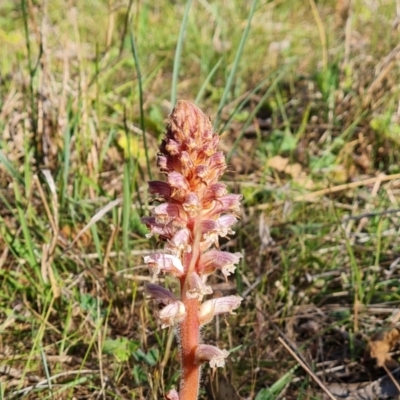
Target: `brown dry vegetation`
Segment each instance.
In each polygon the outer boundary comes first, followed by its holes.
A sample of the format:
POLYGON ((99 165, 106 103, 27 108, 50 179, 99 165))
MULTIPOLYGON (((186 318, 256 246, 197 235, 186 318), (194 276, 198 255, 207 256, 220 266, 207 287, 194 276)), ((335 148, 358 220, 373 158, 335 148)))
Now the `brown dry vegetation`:
MULTIPOLYGON (((194 100, 200 91, 199 104, 217 123, 230 166, 225 178, 231 191, 243 193, 243 211, 234 236, 220 247, 244 253, 243 261, 232 281, 215 278, 212 284, 216 294, 239 293, 245 300, 235 316, 218 320, 203 331, 205 341, 233 351, 227 366, 214 377, 204 368, 203 399, 305 399, 329 397, 314 377, 336 398, 391 398, 396 396, 399 304, 400 217, 399 8, 394 1, 356 0, 316 2, 259 1, 227 100, 220 105, 249 15, 250 3, 241 1, 195 1, 190 11, 179 70, 177 97, 194 100)), ((142 256, 159 245, 155 239, 149 240, 139 218, 150 211, 145 181, 157 175, 154 159, 171 105, 174 57, 184 10, 183 2, 115 1, 2 0, 0 10, 0 398, 55 399, 157 399, 178 382, 179 366, 174 332, 160 330, 155 315, 156 309, 143 298, 143 283, 156 279, 143 266, 142 256), (141 71, 140 78, 131 46, 134 38, 141 71), (143 103, 141 107, 139 83, 143 86, 143 103)))

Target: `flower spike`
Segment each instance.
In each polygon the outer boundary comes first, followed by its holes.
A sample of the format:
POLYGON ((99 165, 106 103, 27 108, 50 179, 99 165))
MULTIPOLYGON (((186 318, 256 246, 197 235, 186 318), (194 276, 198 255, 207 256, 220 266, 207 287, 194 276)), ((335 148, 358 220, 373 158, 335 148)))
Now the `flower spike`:
POLYGON ((208 361, 213 370, 224 365, 229 352, 206 344, 200 344, 200 327, 211 321, 215 315, 231 313, 239 307, 242 299, 238 296, 229 296, 202 301, 204 297, 212 293, 212 288, 207 283, 207 277, 216 271, 221 271, 225 279, 235 271, 235 266, 240 260, 242 254, 219 251, 219 238, 234 234, 232 227, 236 222, 240 213, 239 209, 242 196, 238 194, 229 194, 225 184, 218 181, 227 168, 224 154, 218 150, 219 136, 214 132, 210 119, 195 105, 187 101, 179 100, 171 113, 165 135, 160 146, 156 165, 165 176, 165 181, 149 181, 149 192, 154 195, 157 204, 152 210, 152 215, 142 219, 150 231, 147 236, 158 235, 158 239, 165 242, 164 250, 144 257, 144 261, 152 272, 166 274, 177 280, 180 287, 180 294, 176 295, 159 285, 151 284, 146 285, 146 294, 161 307, 159 314, 162 328, 179 325, 177 331, 179 339, 182 371, 179 394, 174 388, 165 395, 166 400, 196 400, 199 392, 200 370, 202 364, 208 361))

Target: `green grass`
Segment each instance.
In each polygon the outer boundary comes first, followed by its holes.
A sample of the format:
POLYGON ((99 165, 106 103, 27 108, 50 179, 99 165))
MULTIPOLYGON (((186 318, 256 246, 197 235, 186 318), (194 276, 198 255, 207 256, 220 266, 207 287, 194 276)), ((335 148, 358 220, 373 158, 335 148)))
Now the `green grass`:
MULTIPOLYGON (((319 362, 359 363, 370 331, 391 325, 390 313, 400 302, 398 285, 399 225, 400 118, 398 108, 400 70, 394 58, 399 34, 392 26, 396 12, 394 2, 353 1, 349 20, 334 1, 206 2, 92 1, 15 1, 3 0, 0 5, 0 141, 0 368, 0 398, 24 394, 29 399, 65 398, 158 399, 180 380, 176 344, 169 332, 158 330, 154 307, 143 299, 143 284, 153 278, 143 266, 142 255, 159 245, 155 239, 148 239, 139 218, 150 213, 146 181, 162 177, 156 167, 156 154, 171 107, 179 97, 194 101, 209 115, 222 138, 221 148, 229 159, 229 169, 224 178, 230 190, 244 195, 243 210, 234 239, 220 246, 244 253, 244 260, 227 286, 216 278, 212 283, 218 291, 245 293, 245 300, 237 315, 204 328, 205 341, 236 349, 226 369, 228 380, 244 399, 317 398, 321 393, 277 340, 282 333, 298 347, 316 373, 324 369, 319 362), (316 342, 325 352, 314 353, 316 342), (311 200, 306 194, 321 191, 311 200)), ((206 367, 201 398, 212 398, 217 389, 206 367)), ((369 380, 349 367, 356 381, 369 380)))

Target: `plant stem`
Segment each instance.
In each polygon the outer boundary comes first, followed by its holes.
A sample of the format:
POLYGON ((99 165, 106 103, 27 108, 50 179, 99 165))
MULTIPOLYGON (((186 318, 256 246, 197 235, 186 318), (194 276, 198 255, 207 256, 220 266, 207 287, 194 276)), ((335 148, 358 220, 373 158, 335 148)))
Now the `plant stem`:
POLYGON ((182 281, 182 301, 184 302, 186 310, 186 314, 185 318, 180 325, 181 353, 182 367, 181 384, 179 398, 181 400, 196 400, 198 397, 199 384, 200 378, 200 365, 195 364, 195 351, 199 344, 199 340, 200 336, 199 331, 199 322, 198 317, 199 301, 197 298, 193 299, 188 298, 184 289, 185 283, 182 281))

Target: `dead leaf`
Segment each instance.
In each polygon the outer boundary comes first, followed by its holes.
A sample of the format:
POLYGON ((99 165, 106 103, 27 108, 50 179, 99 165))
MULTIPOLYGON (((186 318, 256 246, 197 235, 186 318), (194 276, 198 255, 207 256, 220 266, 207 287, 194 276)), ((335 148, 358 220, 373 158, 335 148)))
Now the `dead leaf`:
POLYGON ((288 165, 289 163, 289 159, 281 157, 282 156, 277 155, 269 159, 267 163, 268 167, 272 168, 280 172, 283 172, 288 165))
POLYGON ((296 163, 290 164, 290 160, 281 156, 277 155, 269 159, 267 163, 268 167, 272 168, 279 172, 283 172, 288 175, 289 175, 295 180, 297 184, 307 189, 312 189, 314 185, 311 179, 303 169, 300 163, 296 163))
POLYGON ((398 362, 392 358, 389 353, 395 349, 398 345, 400 341, 400 332, 398 328, 394 328, 389 330, 379 332, 373 335, 370 340, 365 353, 364 358, 368 359, 371 358, 376 359, 377 366, 381 367, 385 366, 389 368, 394 368, 399 366, 398 362))
POLYGON ((302 167, 299 163, 295 163, 290 165, 289 166, 288 164, 284 170, 285 173, 290 175, 295 179, 299 177, 302 173, 302 167))

